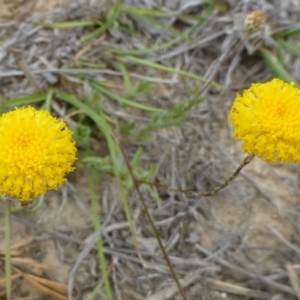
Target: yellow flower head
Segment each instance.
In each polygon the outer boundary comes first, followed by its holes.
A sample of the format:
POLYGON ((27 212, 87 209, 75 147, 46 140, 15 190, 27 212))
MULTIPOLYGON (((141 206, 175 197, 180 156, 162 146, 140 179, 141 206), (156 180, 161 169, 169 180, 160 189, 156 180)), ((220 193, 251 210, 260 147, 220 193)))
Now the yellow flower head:
POLYGON ((66 126, 65 122, 52 117, 48 111, 38 111, 32 107, 23 107, 4 114, 0 118, 0 193, 18 198, 24 204, 30 203, 32 199, 51 189, 56 189, 66 181, 66 174, 74 169, 72 166, 75 159, 76 150, 71 131, 66 126))
POLYGON ((237 95, 230 112, 229 119, 233 126, 234 132, 234 137, 242 140, 242 146, 245 152, 249 154, 254 154, 270 163, 278 162, 283 163, 300 163, 300 90, 295 87, 293 83, 288 84, 279 79, 274 79, 269 82, 261 84, 254 84, 241 95, 237 95))

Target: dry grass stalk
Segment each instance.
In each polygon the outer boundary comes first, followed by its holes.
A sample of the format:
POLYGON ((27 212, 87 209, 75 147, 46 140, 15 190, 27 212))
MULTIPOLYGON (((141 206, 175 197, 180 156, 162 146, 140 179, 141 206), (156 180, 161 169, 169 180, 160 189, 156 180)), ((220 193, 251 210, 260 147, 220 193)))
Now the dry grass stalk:
MULTIPOLYGON (((52 270, 56 267, 46 264, 40 263, 28 257, 14 256, 11 259, 13 270, 16 272, 12 276, 11 280, 13 281, 20 278, 24 279, 41 293, 48 295, 50 295, 59 300, 67 300, 67 286, 64 284, 43 278, 45 270, 52 270)), ((24 248, 34 241, 34 236, 28 236, 19 241, 12 245, 12 252, 18 253, 24 255, 24 248)), ((4 286, 6 281, 5 278, 0 278, 0 286, 3 285, 4 286)), ((0 254, 1 255, 0 259, 3 260, 4 252, 5 251, 1 251, 0 254)), ((3 291, 3 292, 5 296, 5 291, 3 291)))
POLYGON ((289 279, 294 290, 297 296, 298 300, 300 300, 300 293, 299 278, 297 273, 296 273, 294 268, 292 264, 291 263, 287 263, 286 265, 286 269, 288 273, 289 279))
POLYGON ((23 278, 40 292, 43 294, 52 296, 59 300, 68 300, 68 297, 64 296, 53 290, 48 287, 41 284, 29 275, 24 273, 23 274, 23 278))
POLYGON ((49 288, 55 290, 55 291, 63 294, 67 294, 67 285, 62 283, 56 282, 40 277, 32 275, 26 275, 28 276, 32 279, 49 288))
MULTIPOLYGON (((13 274, 11 278, 12 282, 13 281, 22 277, 22 274, 20 273, 15 273, 17 274, 13 274)), ((0 286, 5 286, 6 280, 6 278, 0 278, 0 286)))
POLYGON ((209 278, 207 278, 206 281, 208 285, 210 288, 236 295, 248 297, 258 299, 267 300, 271 298, 271 294, 257 290, 255 290, 243 287, 233 284, 209 278))

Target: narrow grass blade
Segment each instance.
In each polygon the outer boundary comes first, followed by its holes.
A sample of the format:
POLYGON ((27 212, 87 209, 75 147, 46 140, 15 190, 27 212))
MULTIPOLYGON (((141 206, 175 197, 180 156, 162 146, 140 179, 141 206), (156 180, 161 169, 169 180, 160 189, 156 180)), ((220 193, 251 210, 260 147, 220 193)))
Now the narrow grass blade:
MULTIPOLYGON (((196 24, 187 29, 184 33, 179 36, 178 36, 171 40, 154 47, 149 47, 145 49, 127 50, 118 49, 106 47, 104 48, 110 52, 116 53, 124 55, 140 55, 147 54, 159 51, 168 48, 184 39, 188 40, 189 42, 194 43, 189 37, 194 31, 203 25, 203 24, 206 19, 207 18, 202 18, 198 19, 196 24)), ((213 12, 211 10, 207 10, 207 15, 209 15, 213 12)))
POLYGON ((87 163, 90 165, 94 165, 99 167, 101 171, 101 172, 112 175, 114 174, 114 170, 110 163, 107 163, 106 159, 104 158, 97 157, 93 156, 87 156, 89 157, 84 157, 82 160, 83 163, 87 163))
MULTIPOLYGON (((103 127, 103 125, 102 121, 97 113, 87 105, 80 101, 74 97, 60 91, 56 90, 55 93, 56 96, 61 99, 69 103, 74 106, 80 110, 82 110, 87 116, 93 120, 101 131, 102 131, 103 127)), ((102 133, 105 135, 105 132, 102 133)))
POLYGON ((48 93, 47 92, 47 96, 44 104, 43 105, 43 109, 50 111, 51 110, 51 106, 53 98, 53 89, 50 89, 48 93))
POLYGON ((125 213, 129 226, 135 246, 140 257, 139 247, 133 223, 130 213, 127 197, 126 191, 122 183, 120 171, 121 167, 119 161, 118 156, 121 155, 121 150, 112 135, 110 127, 107 123, 105 114, 102 111, 100 115, 86 105, 75 98, 67 94, 63 93, 59 91, 56 91, 56 95, 61 99, 71 104, 86 113, 95 123, 104 136, 106 140, 108 146, 111 159, 113 164, 113 168, 114 174, 117 180, 124 209, 125 213))
POLYGON ((0 97, 0 115, 2 115, 4 113, 5 109, 5 102, 6 102, 3 96, 1 94, 0 97))
POLYGON ((45 194, 42 194, 39 198, 38 204, 34 207, 33 206, 32 211, 35 211, 39 209, 43 206, 45 199, 45 194))
POLYGON ((82 21, 66 22, 48 23, 44 23, 40 22, 34 23, 35 25, 44 27, 49 28, 57 28, 64 29, 80 27, 80 28, 85 27, 97 25, 95 21, 91 21, 87 20, 86 21, 82 21))
POLYGON ((92 33, 83 38, 81 41, 84 43, 90 42, 92 40, 97 38, 101 35, 107 30, 109 29, 109 28, 114 22, 117 19, 118 15, 117 13, 113 16, 114 17, 105 23, 92 33))
POLYGON ((298 47, 298 46, 283 39, 277 39, 277 41, 283 48, 292 52, 297 55, 300 55, 300 47, 298 47))
POLYGON ((130 78, 130 76, 126 68, 124 63, 120 62, 119 65, 119 67, 122 73, 123 77, 124 84, 126 88, 128 93, 130 93, 130 92, 132 88, 132 84, 130 78))
POLYGON ((274 74, 274 75, 283 80, 287 82, 295 82, 294 78, 290 75, 284 67, 279 61, 277 57, 268 50, 264 48, 263 47, 260 51, 265 62, 267 64, 274 74))
MULTIPOLYGON (((105 257, 101 235, 100 234, 97 240, 97 249, 99 258, 99 262, 102 274, 102 276, 104 279, 104 283, 106 291, 106 295, 108 300, 113 300, 113 296, 108 276, 108 273, 106 261, 105 257)), ((93 171, 89 171, 89 187, 90 199, 91 203, 92 217, 94 229, 95 232, 100 232, 100 221, 98 217, 98 209, 96 196, 95 185, 94 176, 93 171)))
POLYGON ((76 62, 76 66, 85 67, 89 68, 100 69, 105 68, 105 65, 103 64, 98 63, 94 63, 86 59, 78 59, 76 62))
POLYGON ((29 67, 29 66, 25 60, 24 59, 20 59, 18 63, 20 69, 24 74, 24 75, 28 80, 31 86, 34 87, 36 93, 42 93, 43 91, 42 87, 36 79, 29 67))
POLYGON ((140 147, 139 146, 130 163, 130 164, 132 168, 135 168, 140 160, 143 153, 143 149, 140 147))
POLYGON ((114 5, 107 15, 107 18, 105 23, 104 23, 96 30, 82 39, 82 42, 85 43, 97 38, 110 28, 113 24, 118 18, 120 13, 119 5, 121 4, 117 3, 118 4, 114 5))
POLYGON ((297 28, 293 28, 280 33, 275 35, 274 36, 275 39, 280 38, 288 38, 288 37, 296 35, 300 33, 300 27, 295 27, 297 28))
POLYGON ((186 38, 185 37, 181 32, 173 28, 168 26, 161 22, 157 21, 157 20, 150 17, 148 17, 143 15, 143 16, 137 14, 133 14, 136 18, 144 21, 150 24, 158 27, 166 31, 167 32, 171 33, 171 34, 181 38, 182 39, 186 38))
POLYGON ((163 65, 149 61, 148 61, 144 59, 138 58, 131 56, 125 56, 119 59, 122 61, 123 60, 129 62, 135 63, 150 67, 168 72, 170 72, 174 74, 177 74, 191 78, 201 82, 207 83, 211 83, 214 86, 220 88, 225 89, 226 87, 216 82, 212 81, 211 82, 207 79, 203 77, 186 71, 180 70, 163 65))
POLYGON ((47 98, 47 94, 37 94, 35 95, 27 96, 25 97, 15 98, 7 100, 4 101, 4 105, 8 107, 24 105, 26 105, 43 101, 47 98))
POLYGON ((104 284, 104 278, 101 278, 101 279, 90 294, 87 299, 88 300, 94 300, 98 298, 96 298, 98 295, 98 293, 101 289, 104 284))
POLYGON ((92 82, 91 80, 91 85, 100 92, 107 96, 120 102, 131 107, 137 108, 143 110, 152 112, 157 113, 165 113, 165 110, 149 106, 129 100, 112 92, 108 89, 104 87, 97 82, 93 80, 92 82))
MULTIPOLYGON (((88 297, 87 300, 94 300, 98 298, 96 298, 98 294, 98 293, 102 287, 106 278, 104 277, 102 277, 88 297)), ((108 274, 111 273, 111 272, 113 268, 116 263, 115 258, 114 260, 110 266, 108 270, 108 274)))
POLYGON ((117 155, 122 155, 121 149, 119 148, 119 144, 115 141, 114 137, 110 133, 109 126, 106 122, 106 120, 103 116, 104 114, 103 111, 101 116, 99 116, 103 122, 102 121, 103 129, 105 132, 109 132, 109 136, 107 136, 107 141, 110 152, 111 158, 113 163, 114 173, 116 178, 117 178, 119 189, 120 195, 122 202, 127 221, 128 221, 133 241, 136 248, 137 253, 143 264, 144 264, 143 260, 141 256, 140 249, 137 238, 131 215, 130 213, 129 204, 127 198, 127 191, 124 186, 122 182, 121 175, 121 168, 118 158, 117 160, 117 155))
POLYGON ((144 15, 159 16, 163 16, 168 14, 165 11, 157 9, 153 9, 143 8, 128 6, 122 6, 121 8, 123 12, 125 12, 137 15, 144 15))
POLYGON ((171 46, 175 44, 181 40, 181 38, 180 37, 176 37, 176 38, 169 41, 158 46, 146 48, 147 49, 129 50, 125 50, 108 47, 102 47, 109 52, 118 53, 118 54, 127 55, 141 55, 156 52, 162 50, 171 46))

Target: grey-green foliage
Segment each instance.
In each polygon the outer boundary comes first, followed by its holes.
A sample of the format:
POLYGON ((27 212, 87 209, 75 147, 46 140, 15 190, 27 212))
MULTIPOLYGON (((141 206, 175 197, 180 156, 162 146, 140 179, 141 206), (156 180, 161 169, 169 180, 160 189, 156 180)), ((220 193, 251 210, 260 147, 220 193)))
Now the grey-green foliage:
POLYGON ((88 126, 78 123, 74 130, 74 136, 73 136, 76 142, 76 145, 81 148, 86 149, 90 149, 90 144, 91 128, 88 126))
POLYGON ((192 108, 202 102, 202 99, 198 96, 199 94, 197 90, 193 95, 186 100, 184 100, 174 107, 169 110, 164 114, 154 114, 151 121, 143 128, 137 132, 137 136, 145 140, 149 140, 149 133, 150 133, 156 130, 173 126, 179 126, 183 124, 192 108))

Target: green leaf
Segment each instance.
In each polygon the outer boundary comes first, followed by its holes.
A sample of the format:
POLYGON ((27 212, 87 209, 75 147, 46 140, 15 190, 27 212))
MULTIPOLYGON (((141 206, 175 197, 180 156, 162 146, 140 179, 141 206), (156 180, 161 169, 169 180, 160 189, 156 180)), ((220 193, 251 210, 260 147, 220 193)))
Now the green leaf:
POLYGON ((199 93, 197 87, 196 91, 193 91, 194 95, 190 96, 194 98, 193 100, 188 99, 188 100, 181 101, 178 105, 167 111, 165 114, 161 115, 155 114, 152 119, 145 127, 141 129, 137 132, 137 136, 145 140, 148 140, 148 134, 153 131, 160 129, 165 128, 172 126, 178 126, 182 125, 188 114, 191 108, 201 103, 202 99, 198 97, 199 93))
POLYGON ((275 39, 280 38, 288 38, 288 37, 296 35, 300 33, 300 27, 296 27, 291 29, 290 29, 282 32, 278 34, 276 34, 273 36, 275 39))
POLYGON ((264 48, 263 47, 260 51, 265 62, 273 72, 275 76, 287 82, 295 82, 294 78, 290 75, 283 65, 280 63, 278 58, 268 50, 264 48))
POLYGON ((122 61, 125 61, 139 64, 161 70, 169 72, 175 74, 177 74, 191 78, 201 82, 213 84, 212 85, 219 88, 226 89, 226 87, 218 83, 213 81, 209 81, 209 80, 201 76, 183 70, 177 69, 160 64, 156 63, 143 59, 131 56, 125 56, 121 58, 118 58, 122 61))
POLYGON ((280 45, 285 49, 290 51, 297 55, 300 55, 300 47, 299 47, 294 44, 284 40, 285 39, 279 39, 277 40, 280 45))
POLYGON ((142 152, 143 154, 143 149, 140 147, 138 147, 137 151, 134 156, 132 160, 131 161, 131 167, 134 169, 137 165, 141 158, 142 152))
POLYGON ((74 134, 73 136, 77 146, 86 149, 90 149, 90 144, 91 130, 90 126, 88 126, 78 123, 75 128, 74 130, 74 134))
POLYGON ((4 105, 8 107, 26 105, 43 101, 45 101, 46 98, 47 100, 47 94, 36 94, 38 95, 33 95, 17 98, 15 98, 7 100, 4 101, 4 105))
POLYGON ((120 13, 119 5, 117 3, 116 5, 112 7, 112 9, 108 12, 106 21, 96 30, 90 34, 84 37, 82 40, 83 43, 89 42, 92 40, 97 38, 110 28, 118 18, 120 13))
POLYGON ((151 112, 162 113, 166 112, 165 111, 165 110, 153 107, 136 102, 130 100, 116 94, 112 92, 108 89, 104 87, 100 84, 97 82, 93 80, 92 82, 91 80, 91 85, 100 92, 111 98, 116 100, 122 103, 131 107, 137 108, 143 110, 151 112))
POLYGON ((50 23, 36 22, 34 23, 35 25, 44 27, 49 28, 57 28, 64 29, 80 27, 85 27, 97 25, 95 21, 91 21, 87 20, 85 21, 78 21, 62 22, 50 23))

